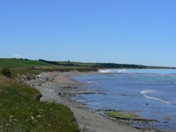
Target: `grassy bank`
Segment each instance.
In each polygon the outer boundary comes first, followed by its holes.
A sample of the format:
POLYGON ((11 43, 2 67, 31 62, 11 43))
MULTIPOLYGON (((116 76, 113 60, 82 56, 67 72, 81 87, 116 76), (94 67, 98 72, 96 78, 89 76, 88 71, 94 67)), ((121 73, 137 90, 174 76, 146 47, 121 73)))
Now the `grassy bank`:
POLYGON ((15 132, 16 131, 20 132, 25 131, 32 131, 36 132, 40 131, 45 132, 52 131, 63 132, 67 131, 69 132, 78 131, 78 127, 73 115, 69 108, 63 105, 53 104, 48 103, 40 102, 34 99, 35 96, 39 94, 39 92, 31 87, 28 86, 22 83, 20 83, 12 79, 7 78, 3 76, 0 76, 0 123, 0 131, 11 131, 15 132))

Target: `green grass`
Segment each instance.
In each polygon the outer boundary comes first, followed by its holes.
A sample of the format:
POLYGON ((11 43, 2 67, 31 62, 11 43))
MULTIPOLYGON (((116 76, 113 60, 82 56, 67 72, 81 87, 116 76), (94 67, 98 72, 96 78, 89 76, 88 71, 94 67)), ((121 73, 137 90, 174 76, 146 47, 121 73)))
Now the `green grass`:
POLYGON ((50 66, 52 65, 44 62, 43 62, 35 60, 20 59, 12 59, 8 58, 10 59, 2 58, 0 60, 0 67, 31 67, 35 66, 33 67, 38 66, 50 66))
POLYGON ((92 63, 78 62, 74 62, 62 61, 58 61, 58 64, 63 65, 72 65, 86 67, 90 67, 95 66, 96 63, 92 63))
POLYGON ((110 111, 109 113, 108 111, 108 115, 112 117, 126 119, 135 119, 139 117, 133 113, 125 112, 114 111, 110 111))
POLYGON ((64 67, 66 66, 71 67, 69 66, 74 67, 90 67, 94 65, 96 64, 94 63, 88 63, 76 62, 72 62, 60 61, 55 63, 57 64, 53 64, 49 63, 51 61, 46 62, 37 60, 19 59, 11 58, 0 58, 0 67, 8 67, 12 68, 17 67, 32 67, 47 66, 64 66, 64 67))
MULTIPOLYGON (((87 72, 88 71, 96 71, 97 69, 90 67, 85 66, 88 64, 80 63, 78 64, 80 64, 78 67, 77 63, 73 63, 75 64, 70 66, 65 63, 67 62, 61 62, 61 65, 56 65, 41 61, 35 60, 20 59, 4 58, 0 58, 0 70, 1 72, 5 67, 6 68, 10 68, 10 69, 12 73, 12 78, 18 77, 17 76, 17 74, 24 74, 22 75, 29 74, 38 74, 42 72, 49 71, 62 71, 60 72, 67 71, 75 70, 87 72)), ((2 73, 0 72, 0 74, 2 73)))
POLYGON ((35 89, 26 85, 5 77, 4 76, 0 76, 0 126, 0 130, 1 132, 5 131, 22 132, 28 131, 35 132, 40 132, 38 131, 46 132, 50 131, 51 132, 70 132, 79 131, 78 128, 77 123, 75 122, 73 114, 69 108, 63 105, 57 104, 53 104, 49 103, 41 102, 34 100, 34 95, 39 94, 39 92, 35 89))

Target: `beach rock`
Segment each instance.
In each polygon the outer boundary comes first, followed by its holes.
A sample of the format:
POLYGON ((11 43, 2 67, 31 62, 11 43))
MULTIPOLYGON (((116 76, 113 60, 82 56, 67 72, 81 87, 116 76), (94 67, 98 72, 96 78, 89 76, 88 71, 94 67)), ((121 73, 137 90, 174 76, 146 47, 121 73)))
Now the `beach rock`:
POLYGON ((97 94, 104 95, 108 95, 105 93, 98 92, 97 94))
POLYGON ((34 99, 40 101, 40 100, 42 96, 41 94, 36 94, 35 96, 34 94, 34 99))

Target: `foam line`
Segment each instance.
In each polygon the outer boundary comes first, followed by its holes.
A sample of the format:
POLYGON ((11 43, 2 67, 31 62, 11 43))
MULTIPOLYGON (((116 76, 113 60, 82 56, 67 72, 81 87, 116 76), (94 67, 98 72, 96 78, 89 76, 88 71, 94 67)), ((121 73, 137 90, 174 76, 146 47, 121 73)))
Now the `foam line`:
POLYGON ((100 69, 99 72, 102 73, 127 73, 127 70, 123 70, 111 69, 100 69))
POLYGON ((147 89, 149 90, 144 90, 140 92, 144 97, 150 99, 158 101, 169 104, 171 104, 171 102, 167 101, 164 100, 159 98, 153 97, 146 95, 147 94, 153 93, 154 91, 155 90, 147 89))

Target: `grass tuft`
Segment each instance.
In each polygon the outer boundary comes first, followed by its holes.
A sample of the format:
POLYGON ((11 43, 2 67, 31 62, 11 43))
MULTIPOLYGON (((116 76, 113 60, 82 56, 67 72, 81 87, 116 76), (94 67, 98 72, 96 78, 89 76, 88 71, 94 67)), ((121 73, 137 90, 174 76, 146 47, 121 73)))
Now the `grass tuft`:
POLYGON ((33 99, 33 96, 40 93, 37 90, 32 88, 25 84, 20 83, 12 79, 2 76, 0 76, 0 126, 0 130, 1 132, 6 131, 20 132, 27 131, 31 131, 36 132, 40 131, 44 132, 53 131, 66 132, 64 131, 70 132, 79 131, 77 124, 73 115, 73 114, 69 108, 63 105, 47 103, 38 101, 33 99))

